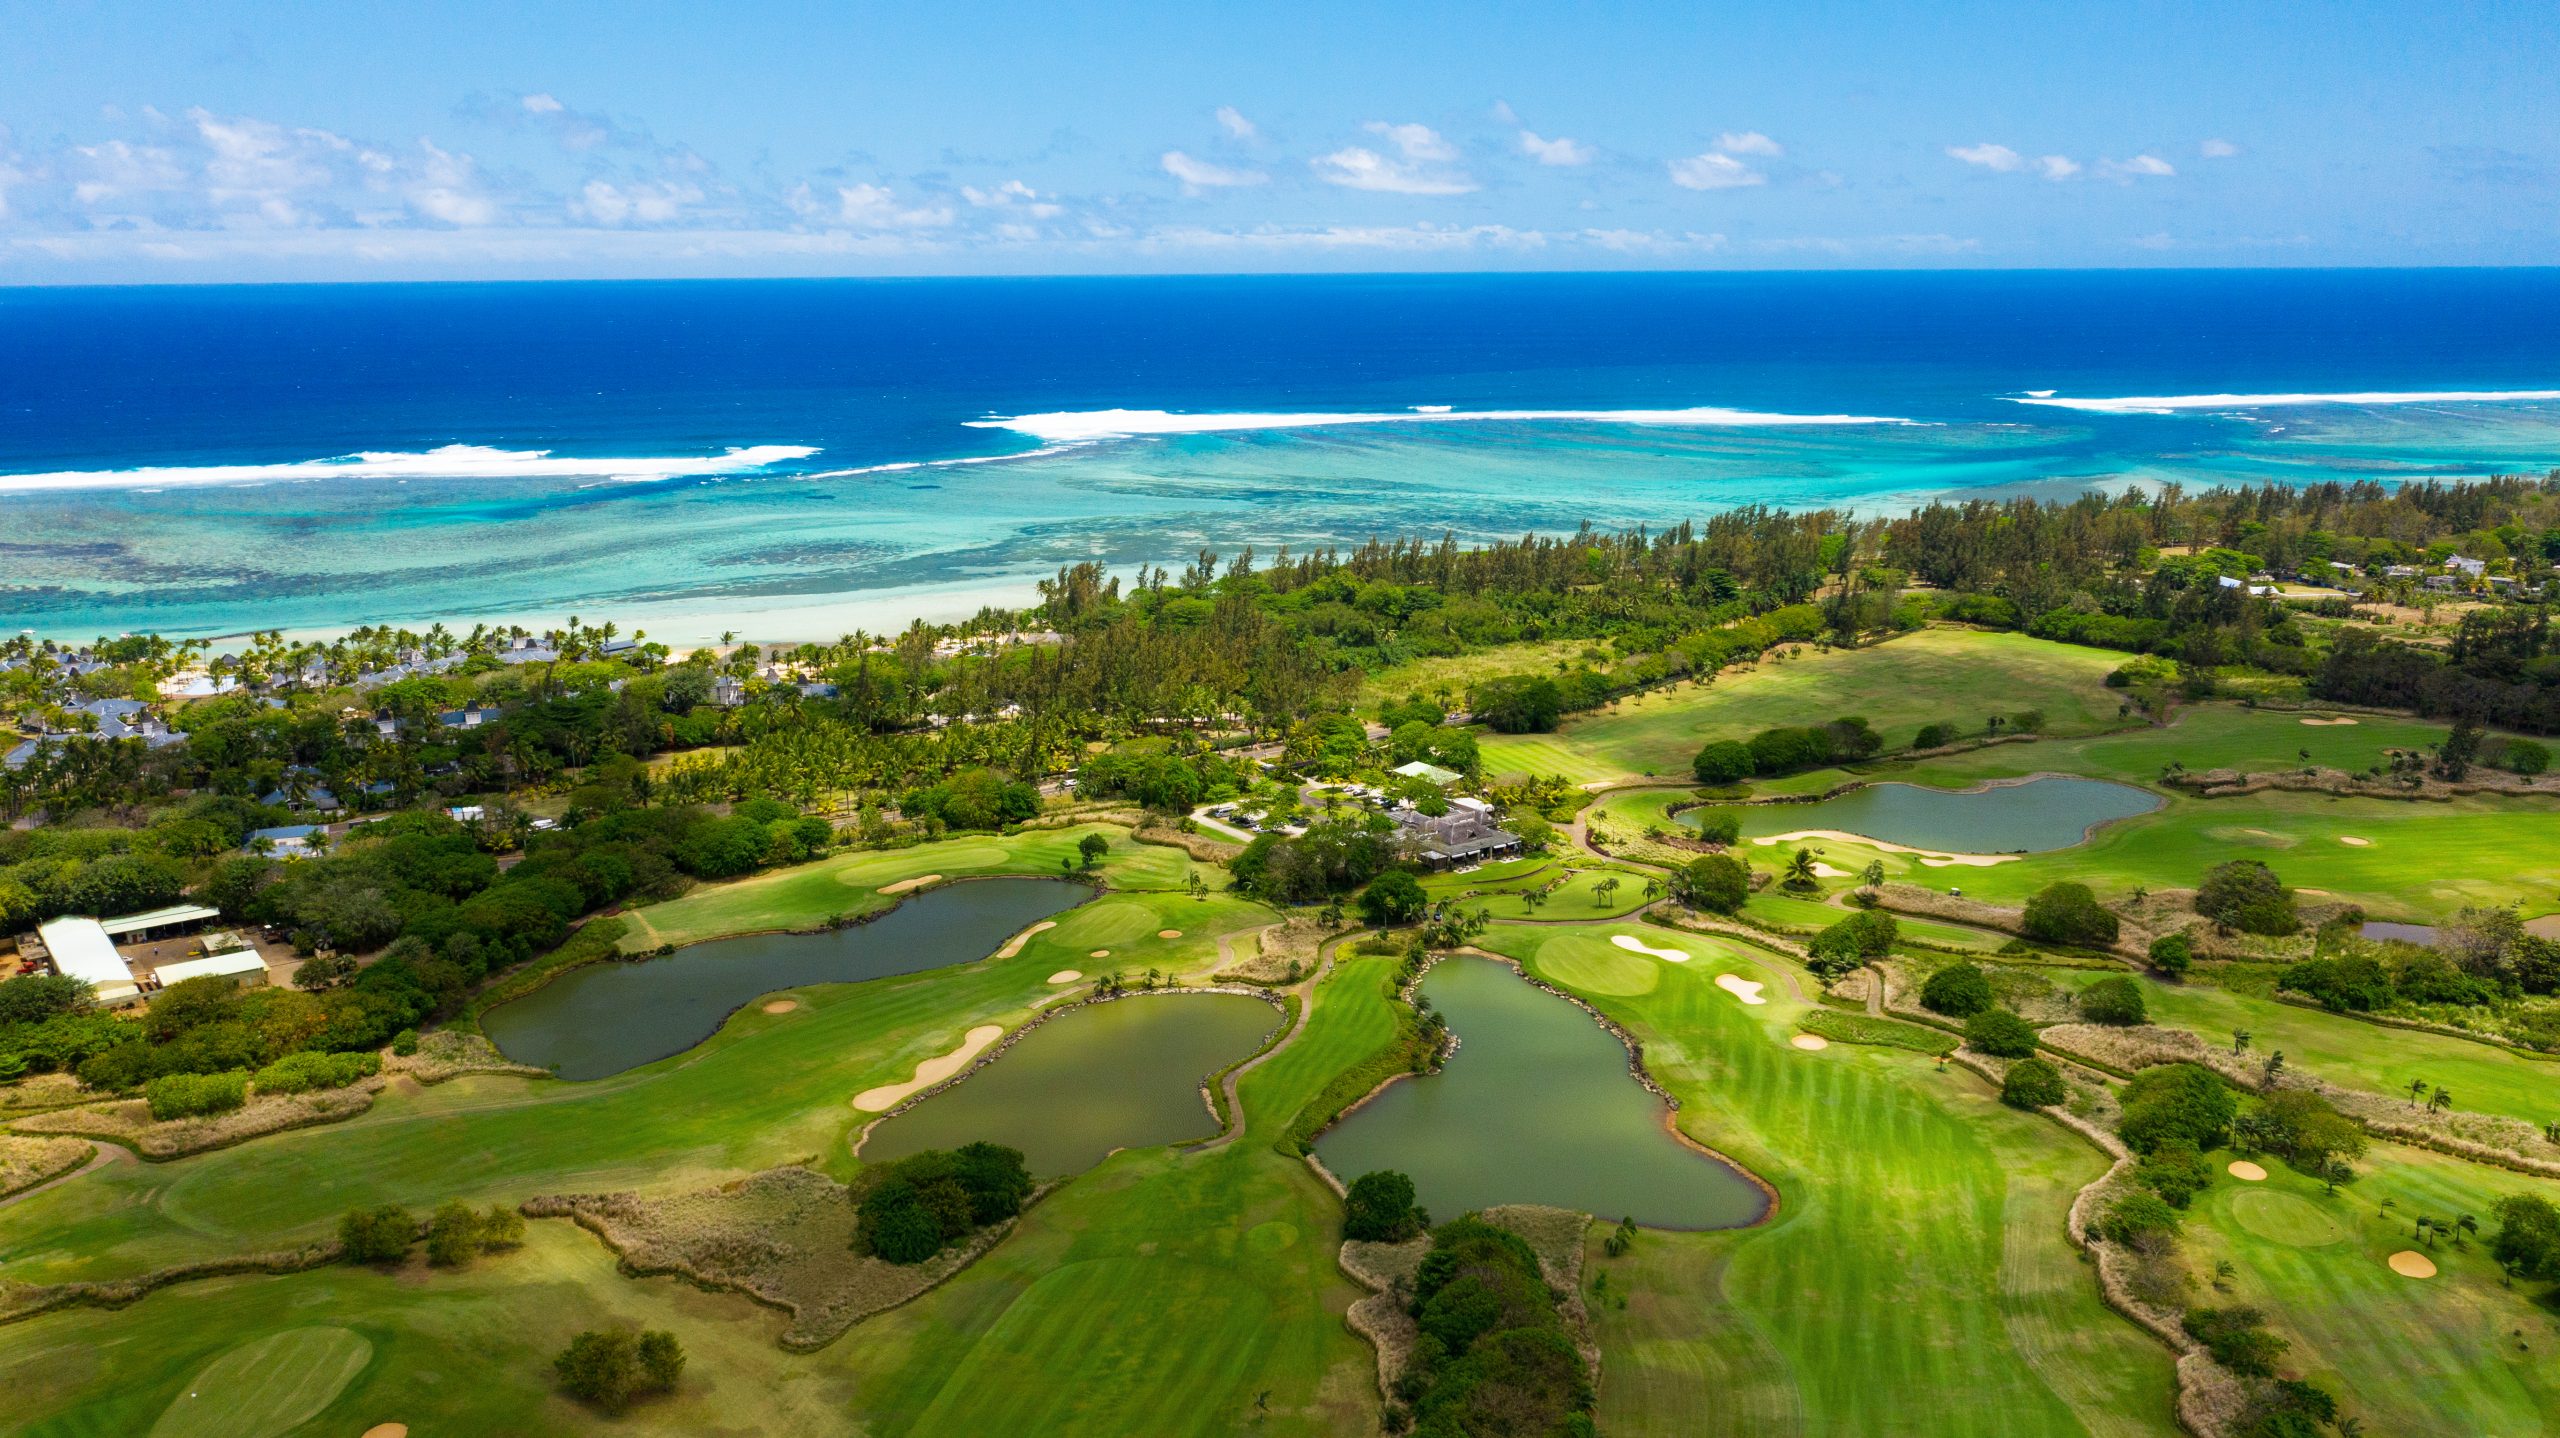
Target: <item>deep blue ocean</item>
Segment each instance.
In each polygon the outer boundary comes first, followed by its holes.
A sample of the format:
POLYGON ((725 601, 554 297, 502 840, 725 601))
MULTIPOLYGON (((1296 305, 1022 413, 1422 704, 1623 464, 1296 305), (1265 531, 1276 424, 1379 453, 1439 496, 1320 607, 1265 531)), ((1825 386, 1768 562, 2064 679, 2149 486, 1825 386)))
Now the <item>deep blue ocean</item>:
POLYGON ((191 635, 446 620, 626 617, 661 638, 822 636, 1025 597, 1031 578, 1087 557, 1118 566, 1447 529, 1466 537, 1686 519, 1744 502, 1890 509, 1938 495, 2074 492, 2088 486, 2456 476, 2560 466, 2560 270, 1309 277, 343 286, 0 291, 0 624, 70 637, 149 628, 191 635))

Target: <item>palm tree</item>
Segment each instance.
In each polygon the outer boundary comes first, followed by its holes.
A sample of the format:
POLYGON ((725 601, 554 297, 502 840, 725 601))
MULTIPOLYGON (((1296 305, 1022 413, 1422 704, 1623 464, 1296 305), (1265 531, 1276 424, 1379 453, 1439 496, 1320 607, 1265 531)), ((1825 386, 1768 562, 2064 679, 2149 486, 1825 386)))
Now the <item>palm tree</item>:
POLYGON ((1871 859, 1862 872, 1861 878, 1863 886, 1870 891, 1879 889, 1885 878, 1885 871, 1880 859, 1871 859))
POLYGON ((2411 1104, 2415 1108, 2429 1086, 2427 1081, 2422 1078, 2413 1078, 2407 1086, 2411 1104))
POLYGON ((2232 1047, 2232 1052, 2235 1057, 2244 1052, 2249 1046, 2253 1037, 2252 1032, 2247 1029, 2236 1029, 2233 1036, 2232 1047))
POLYGON ((1809 888, 1815 885, 1815 868, 1817 851, 1808 848, 1800 847, 1792 852, 1786 868, 1786 882, 1790 887, 1809 888))
POLYGON ((2436 1085, 2429 1095, 2427 1106, 2430 1112, 2437 1112, 2449 1108, 2453 1101, 2448 1091, 2441 1085, 2436 1085))

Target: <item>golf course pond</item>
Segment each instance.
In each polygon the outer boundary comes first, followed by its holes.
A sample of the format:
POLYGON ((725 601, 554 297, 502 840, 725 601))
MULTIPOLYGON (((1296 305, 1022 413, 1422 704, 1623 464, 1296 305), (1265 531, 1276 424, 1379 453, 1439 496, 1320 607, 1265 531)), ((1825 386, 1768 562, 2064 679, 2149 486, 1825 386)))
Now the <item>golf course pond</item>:
POLYGON ((586 966, 482 1016, 485 1034, 513 1061, 552 1069, 564 1080, 603 1078, 683 1052, 715 1034, 731 1014, 762 994, 803 985, 845 983, 913 973, 985 959, 1017 931, 1092 899, 1092 889, 1056 879, 995 878, 950 884, 917 894, 870 922, 814 933, 756 935, 688 945, 663 958, 586 966))
MULTIPOLYGON (((2083 843, 2098 825, 2151 812, 2166 801, 2135 785, 2054 775, 1957 791, 1903 783, 1879 783, 1814 803, 1753 805, 1743 808, 1743 833, 1749 837, 1822 830, 1853 834, 1899 846, 1933 852, 1994 854, 2056 850, 2083 843)), ((1679 817, 1690 823, 1711 810, 1688 810, 1679 817)))
POLYGON ((1753 1224, 1768 1210, 1764 1191, 1733 1166, 1684 1144, 1668 1130, 1666 1105, 1631 1075, 1626 1047, 1578 1007, 1527 982, 1504 963, 1455 957, 1436 965, 1421 986, 1459 1040, 1459 1048, 1437 1075, 1399 1079, 1317 1139, 1316 1156, 1344 1183, 1379 1168, 1406 1172, 1435 1222, 1501 1203, 1547 1204, 1658 1228, 1713 1229, 1753 1224))
POLYGON ((1147 1147, 1215 1136, 1219 1127, 1201 1092, 1204 1079, 1254 1054, 1283 1019, 1275 1006, 1246 994, 1180 993, 1128 997, 1066 1011, 1022 1036, 1009 1050, 964 1080, 878 1123, 861 1143, 858 1156, 870 1163, 984 1140, 1020 1149, 1035 1177, 1064 1177, 1089 1169, 1117 1149, 1147 1147))

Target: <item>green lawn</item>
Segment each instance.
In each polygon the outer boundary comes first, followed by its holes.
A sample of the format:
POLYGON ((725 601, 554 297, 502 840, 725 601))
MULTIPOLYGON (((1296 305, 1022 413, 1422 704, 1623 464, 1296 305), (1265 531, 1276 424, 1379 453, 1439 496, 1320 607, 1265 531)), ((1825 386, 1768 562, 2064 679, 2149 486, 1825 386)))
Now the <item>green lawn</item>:
POLYGON ((2530 1058, 2516 1051, 2426 1032, 2380 1026, 2202 982, 2171 985, 2145 979, 2146 997, 2153 1022, 2192 1030, 2215 1044, 2227 1044, 2235 1030, 2246 1028, 2252 1035, 2251 1053, 2284 1052, 2288 1065, 2345 1087, 2362 1089, 2406 1100, 2408 1083, 2419 1078, 2448 1089, 2458 1110, 2505 1115, 2541 1125, 2560 1119, 2560 1063, 2530 1058))
POLYGON ((1588 865, 1569 868, 1559 861, 1542 861, 1524 870, 1510 864, 1468 874, 1433 875, 1424 881, 1425 891, 1436 899, 1452 899, 1469 910, 1481 908, 1496 919, 1559 919, 1613 917, 1634 911, 1651 901, 1646 896, 1647 873, 1611 866, 1588 865), (1566 883, 1550 891, 1534 910, 1521 896, 1527 892, 1543 889, 1561 875, 1566 883), (1600 885, 1614 878, 1618 882, 1605 898, 1597 891, 1600 885))
POLYGON ((2335 1195, 2270 1159, 2264 1184, 2222 1178, 2191 1207, 2185 1246, 2192 1267, 2207 1275, 2225 1259, 2238 1270, 2227 1296, 2202 1287, 2198 1302, 2256 1304, 2291 1346, 2279 1367, 2330 1388, 2368 1433, 2513 1435, 2549 1432, 2560 1419, 2560 1371, 2550 1360, 2560 1335, 2548 1296, 2505 1287, 2482 1242, 2428 1248, 2413 1238, 2413 1217, 2477 1215, 2486 1234, 2496 1229, 2491 1206, 2503 1195, 2552 1185, 2414 1149, 2379 1144, 2359 1166, 2364 1176, 2335 1195), (2385 1266, 2391 1253, 2414 1248, 2427 1252, 2441 1270, 2433 1279, 2406 1279, 2385 1266))
POLYGON ((1557 773, 1575 782, 1646 775, 1685 777, 1695 751, 1711 739, 1739 739, 1773 726, 1817 724, 1853 714, 1869 719, 1891 747, 1907 746, 1922 723, 1949 721, 1967 733, 1980 732, 1990 714, 2041 709, 2053 734, 2079 734, 2118 724, 2119 697, 2101 683, 2122 656, 2018 636, 1951 630, 1926 630, 1867 648, 1819 653, 1805 646, 1792 657, 1721 674, 1707 687, 1680 686, 1622 700, 1601 713, 1569 720, 1556 735, 1485 735, 1481 746, 1487 773, 1557 773))
MULTIPOLYGON (((1683 935, 1701 960, 1659 967, 1658 982, 1642 994, 1586 992, 1645 1042, 1649 1069, 1683 1100, 1679 1127, 1773 1180, 1782 1195, 1777 1219, 1757 1229, 1707 1234, 1644 1233, 1625 1259, 1592 1258, 1627 1307, 1597 1306, 1606 1373, 1600 1427, 1615 1433, 2040 1434, 2173 1435, 2171 1355, 2100 1303, 2092 1280, 2061 1235, 2070 1195, 2106 1167, 2098 1153, 2054 1124, 2002 1108, 1981 1081, 1912 1053, 1843 1045, 1811 1054, 1786 1045, 1803 1006, 1790 1000, 1764 957, 1740 946, 1683 935), (1767 981, 1767 1004, 1748 1008, 1711 981, 1721 971, 1767 981)), ((1587 953, 1589 940, 1626 929, 1497 926, 1483 943, 1572 988, 1576 965, 1548 966, 1545 952, 1587 953)))
POLYGON ((1060 874, 1062 858, 1082 872, 1077 843, 1087 834, 1099 834, 1113 845, 1097 872, 1115 888, 1172 890, 1197 871, 1214 885, 1224 883, 1222 871, 1195 862, 1178 848, 1133 842, 1126 829, 1098 824, 1004 836, 972 836, 900 850, 855 852, 733 881, 703 885, 678 899, 633 910, 625 949, 637 950, 762 930, 815 928, 837 917, 889 907, 898 897, 879 892, 886 885, 925 875, 1060 874))
POLYGON ((1595 646, 1592 640, 1551 640, 1510 644, 1462 655, 1416 659, 1364 676, 1357 702, 1365 714, 1388 702, 1402 702, 1415 694, 1431 700, 1442 690, 1447 691, 1446 708, 1463 711, 1468 688, 1489 679, 1518 674, 1552 675, 1560 664, 1574 663, 1595 646))

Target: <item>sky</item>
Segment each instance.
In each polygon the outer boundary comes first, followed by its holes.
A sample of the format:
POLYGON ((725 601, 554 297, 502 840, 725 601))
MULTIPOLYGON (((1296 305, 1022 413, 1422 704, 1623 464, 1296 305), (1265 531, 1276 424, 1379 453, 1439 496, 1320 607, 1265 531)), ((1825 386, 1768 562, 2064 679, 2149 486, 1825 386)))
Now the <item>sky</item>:
POLYGON ((2520 265, 2560 264, 2560 6, 2545 3, 1877 4, 1181 4, 554 3, 464 0, 428 5, 0 0, 0 285, 667 276, 1037 274, 1520 269, 2520 265))

